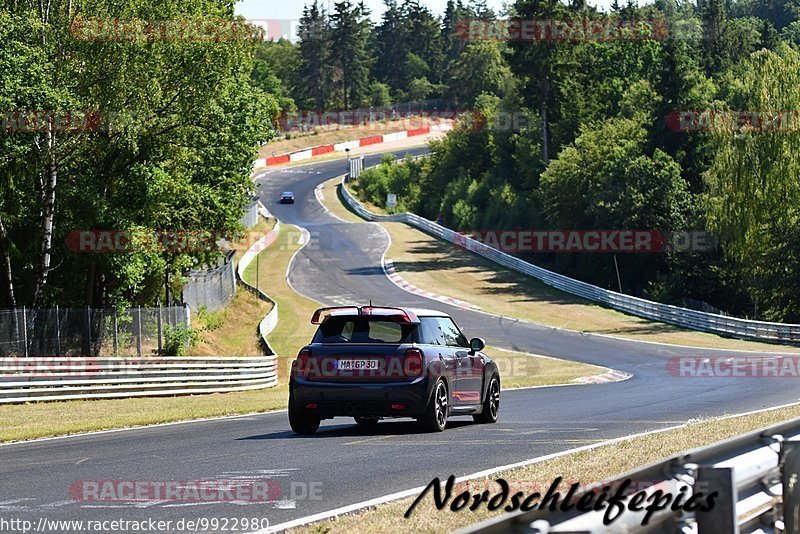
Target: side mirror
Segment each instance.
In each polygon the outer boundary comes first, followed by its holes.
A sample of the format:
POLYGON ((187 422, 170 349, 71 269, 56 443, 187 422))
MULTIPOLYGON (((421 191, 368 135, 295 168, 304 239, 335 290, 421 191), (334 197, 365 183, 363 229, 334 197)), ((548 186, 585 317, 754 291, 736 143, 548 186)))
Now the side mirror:
POLYGON ((470 349, 473 354, 479 352, 485 348, 485 341, 480 338, 474 338, 470 340, 470 349))

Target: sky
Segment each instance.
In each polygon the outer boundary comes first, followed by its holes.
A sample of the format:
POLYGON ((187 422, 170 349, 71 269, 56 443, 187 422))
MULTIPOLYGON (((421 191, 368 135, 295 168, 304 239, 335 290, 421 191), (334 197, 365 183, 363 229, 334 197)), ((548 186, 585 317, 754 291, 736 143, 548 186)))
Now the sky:
MULTIPOLYGON (((266 34, 271 37, 289 37, 290 32, 296 34, 297 21, 301 16, 303 8, 310 0, 241 0, 236 5, 236 13, 265 28, 271 27, 266 34)), ((384 0, 365 0, 365 3, 372 13, 372 18, 375 22, 379 22, 384 9, 384 0)), ((441 16, 446 8, 447 0, 422 0, 436 15, 441 16)), ((498 12, 503 12, 503 4, 514 0, 487 0, 488 6, 498 12)), ((589 4, 597 6, 602 9, 607 9, 611 4, 613 0, 590 0, 589 4)), ((324 6, 330 3, 331 8, 335 0, 321 0, 324 6)))
MULTIPOLYGON (((243 0, 237 4, 237 13, 249 19, 300 19, 306 0, 243 0)), ((376 22, 380 20, 384 5, 383 0, 365 0, 365 4, 372 12, 372 17, 376 22)), ((425 0, 422 2, 438 15, 443 14, 448 0, 425 0)), ((502 6, 502 0, 488 0, 488 5, 495 10, 500 10, 502 6)), ((322 0, 323 5, 327 4, 328 0, 322 0)), ((330 0, 331 8, 335 0, 330 0)))

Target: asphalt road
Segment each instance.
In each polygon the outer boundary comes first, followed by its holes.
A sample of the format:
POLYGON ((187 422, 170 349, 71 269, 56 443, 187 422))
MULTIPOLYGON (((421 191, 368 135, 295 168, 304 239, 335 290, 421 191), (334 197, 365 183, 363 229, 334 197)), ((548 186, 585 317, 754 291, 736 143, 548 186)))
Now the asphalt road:
MULTIPOLYGON (((454 316, 468 337, 484 337, 490 345, 573 359, 629 372, 635 377, 621 383, 511 391, 503 392, 500 421, 494 425, 474 425, 469 417, 452 419, 444 433, 433 435, 420 432, 412 421, 381 422, 374 430, 359 429, 348 418, 323 422, 317 436, 299 438, 290 431, 285 413, 279 413, 157 427, 4 446, 0 447, 0 519, 89 519, 166 520, 243 517, 268 519, 272 525, 427 484, 432 478, 466 474, 625 435, 670 426, 694 418, 741 412, 797 401, 799 395, 793 380, 753 378, 693 379, 671 377, 665 368, 668 357, 725 355, 731 352, 632 342, 565 331, 449 306, 404 292, 383 276, 380 261, 389 239, 376 223, 344 223, 323 210, 313 194, 317 185, 347 171, 344 159, 288 169, 267 171, 259 175, 263 202, 282 222, 306 227, 312 240, 296 257, 288 279, 297 291, 327 305, 355 303, 418 306, 445 310, 454 316), (185 481, 189 480, 260 481, 268 479, 280 484, 281 499, 271 503, 179 502, 84 502, 68 492, 79 481, 185 481), (284 206, 276 203, 280 191, 293 190, 298 203, 284 206)), ((381 156, 366 156, 366 165, 375 164, 381 156)), ((425 149, 404 150, 417 154, 425 149)))

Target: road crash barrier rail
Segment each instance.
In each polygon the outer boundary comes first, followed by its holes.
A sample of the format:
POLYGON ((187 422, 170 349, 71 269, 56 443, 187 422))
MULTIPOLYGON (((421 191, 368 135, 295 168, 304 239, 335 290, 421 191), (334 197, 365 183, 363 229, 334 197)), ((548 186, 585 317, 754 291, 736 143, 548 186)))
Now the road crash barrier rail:
POLYGON ((260 323, 258 328, 259 340, 265 352, 277 361, 274 351, 270 345, 267 337, 274 329, 277 325, 278 319, 278 304, 268 297, 268 295, 256 287, 248 283, 244 278, 245 271, 262 251, 277 240, 280 229, 280 222, 276 220, 275 227, 246 251, 238 263, 237 272, 238 277, 243 286, 249 291, 256 295, 259 299, 268 303, 272 304, 272 308, 260 323))
POLYGON ((185 395, 242 391, 268 388, 277 385, 277 361, 275 357, 46 357, 24 358, 0 358, 0 404, 61 400, 77 400, 185 395))
POLYGON ((501 515, 464 529, 461 533, 565 533, 623 532, 638 533, 669 532, 696 532, 700 534, 751 532, 800 532, 800 418, 703 447, 685 452, 621 475, 612 480, 589 486, 570 500, 572 504, 579 502, 582 495, 590 491, 599 496, 602 487, 618 488, 629 478, 634 487, 622 501, 625 508, 610 524, 603 525, 605 509, 583 513, 575 507, 567 511, 545 509, 501 515), (695 496, 695 504, 709 505, 708 494, 718 492, 712 506, 688 506, 696 509, 687 513, 684 506, 673 507, 671 502, 660 510, 654 510, 644 525, 647 509, 631 509, 632 494, 642 491, 647 495, 641 502, 646 507, 670 494, 674 500, 683 488, 683 504, 695 496))
POLYGON ((800 343, 800 325, 749 320, 694 310, 646 300, 612 291, 544 269, 503 252, 412 213, 385 215, 375 214, 367 210, 347 189, 345 175, 341 189, 343 198, 347 205, 363 218, 369 221, 403 222, 434 236, 464 248, 505 267, 535 278, 552 287, 573 295, 581 297, 619 311, 647 319, 729 337, 784 343, 800 343))
POLYGON ((313 147, 265 158, 257 159, 254 164, 254 168, 259 168, 307 160, 317 156, 338 152, 344 152, 364 147, 393 142, 417 136, 429 134, 435 132, 444 132, 452 130, 452 122, 435 125, 381 135, 375 135, 350 141, 313 147))

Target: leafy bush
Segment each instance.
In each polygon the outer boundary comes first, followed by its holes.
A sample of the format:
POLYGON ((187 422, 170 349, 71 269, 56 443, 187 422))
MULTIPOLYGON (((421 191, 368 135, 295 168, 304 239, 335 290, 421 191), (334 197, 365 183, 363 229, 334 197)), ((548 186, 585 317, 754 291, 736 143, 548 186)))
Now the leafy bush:
POLYGON ((160 353, 161 356, 185 356, 188 347, 193 346, 197 341, 199 337, 197 332, 190 328, 183 326, 174 327, 167 326, 164 333, 165 341, 164 345, 160 353))

